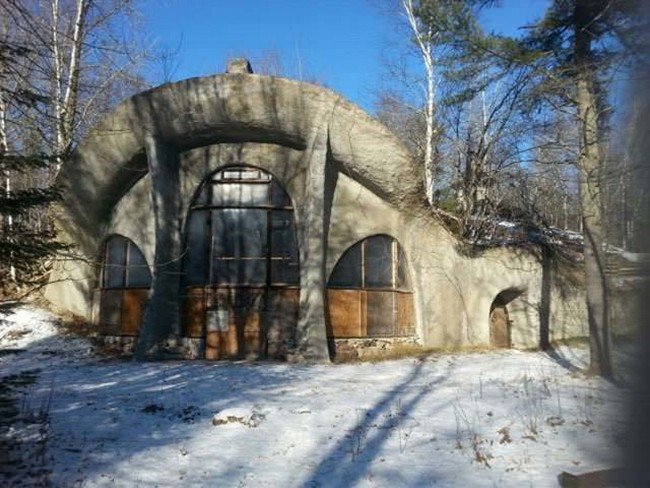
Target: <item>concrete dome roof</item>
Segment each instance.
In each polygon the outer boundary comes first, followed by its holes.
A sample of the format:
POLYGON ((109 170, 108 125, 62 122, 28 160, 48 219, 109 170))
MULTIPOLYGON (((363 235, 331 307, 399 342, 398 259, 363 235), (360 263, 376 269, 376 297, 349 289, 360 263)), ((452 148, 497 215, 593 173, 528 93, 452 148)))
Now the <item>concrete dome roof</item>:
POLYGON ((123 102, 103 118, 77 148, 69 161, 64 163, 58 179, 64 194, 64 206, 78 231, 94 234, 98 229, 97 220, 105 221, 116 202, 148 171, 143 136, 153 134, 181 151, 218 143, 256 142, 278 144, 300 150, 309 150, 316 135, 327 129, 328 143, 328 159, 337 164, 341 170, 390 203, 399 206, 418 192, 419 179, 407 150, 385 126, 329 89, 286 79, 239 72, 190 79, 164 85, 138 94, 123 102))

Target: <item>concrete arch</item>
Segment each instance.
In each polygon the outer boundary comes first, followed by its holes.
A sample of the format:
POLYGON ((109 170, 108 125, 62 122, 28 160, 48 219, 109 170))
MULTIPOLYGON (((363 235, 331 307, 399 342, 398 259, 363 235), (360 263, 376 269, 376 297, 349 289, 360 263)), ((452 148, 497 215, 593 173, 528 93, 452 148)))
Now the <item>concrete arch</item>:
POLYGON ((525 290, 517 288, 508 288, 498 293, 493 300, 490 306, 489 317, 489 328, 490 345, 494 347, 503 348, 508 348, 512 347, 512 326, 513 320, 509 306, 511 303, 523 294, 525 290))
POLYGON ((63 166, 58 179, 64 194, 63 204, 74 224, 84 236, 81 244, 87 243, 89 238, 98 238, 98 222, 105 221, 114 205, 148 170, 145 139, 153 135, 180 152, 211 144, 255 142, 269 143, 304 151, 309 149, 319 131, 327 131, 328 158, 343 171, 386 200, 398 205, 417 193, 418 179, 406 150, 384 126, 330 90, 313 85, 284 79, 250 74, 223 74, 201 78, 193 78, 143 92, 120 104, 96 126, 63 166))

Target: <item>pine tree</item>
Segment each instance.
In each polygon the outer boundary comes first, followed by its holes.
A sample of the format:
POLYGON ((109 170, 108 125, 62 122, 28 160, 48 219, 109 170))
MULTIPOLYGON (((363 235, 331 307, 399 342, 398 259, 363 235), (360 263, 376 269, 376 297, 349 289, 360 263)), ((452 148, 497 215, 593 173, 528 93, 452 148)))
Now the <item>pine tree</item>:
POLYGON ((608 284, 605 272, 604 232, 603 181, 604 144, 608 137, 611 108, 607 105, 608 92, 611 88, 614 69, 641 60, 644 52, 644 29, 641 2, 632 0, 555 0, 540 23, 535 26, 520 45, 524 55, 533 56, 535 69, 540 73, 538 91, 540 99, 571 107, 574 111, 579 137, 577 164, 579 175, 580 202, 585 249, 586 302, 590 339, 590 371, 609 378, 614 375, 611 353, 611 332, 608 319, 608 284))
MULTIPOLYGON (((542 111, 567 111, 573 114, 579 134, 576 163, 579 171, 580 202, 585 246, 585 267, 587 287, 587 306, 591 351, 591 372, 609 377, 614 374, 611 358, 611 332, 608 325, 607 282, 604 269, 604 253, 602 177, 603 146, 608 134, 611 107, 606 106, 614 72, 629 63, 644 62, 646 25, 643 0, 553 0, 542 19, 535 24, 527 27, 528 33, 519 38, 485 34, 475 27, 474 14, 482 8, 498 5, 498 1, 482 0, 422 0, 420 14, 424 21, 443 23, 448 26, 447 43, 455 47, 453 60, 459 79, 469 79, 488 62, 492 77, 505 77, 514 70, 526 69, 532 82, 526 96, 527 103, 521 107, 532 114, 542 111)), ((468 84, 469 90, 477 90, 477 84, 468 84)))
POLYGON ((28 47, 3 39, 0 43, 0 172, 2 176, 2 191, 0 197, 0 290, 7 291, 12 288, 33 281, 43 260, 66 247, 55 240, 55 234, 47 219, 40 218, 49 205, 58 198, 58 192, 54 188, 40 187, 29 187, 26 183, 35 172, 44 171, 53 162, 53 158, 41 153, 30 153, 28 144, 23 136, 28 132, 29 119, 23 115, 47 101, 45 96, 25 81, 20 72, 21 65, 30 54, 28 47), (14 191, 11 184, 17 181, 21 182, 20 189, 14 191))

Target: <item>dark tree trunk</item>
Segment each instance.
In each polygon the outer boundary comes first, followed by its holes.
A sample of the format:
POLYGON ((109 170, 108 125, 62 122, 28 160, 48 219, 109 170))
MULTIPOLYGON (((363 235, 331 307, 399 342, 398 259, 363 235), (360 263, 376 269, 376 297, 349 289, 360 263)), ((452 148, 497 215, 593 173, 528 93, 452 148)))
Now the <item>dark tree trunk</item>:
POLYGON ((580 144, 578 160, 580 197, 585 248, 586 299, 590 339, 590 371, 609 378, 614 374, 611 358, 611 334, 608 322, 607 285, 604 266, 602 200, 601 159, 599 143, 598 108, 595 79, 595 58, 592 48, 593 35, 588 27, 593 20, 592 2, 588 0, 576 0, 574 13, 575 31, 574 46, 576 90, 580 144))
POLYGON ((162 358, 165 340, 180 334, 180 316, 179 297, 182 249, 182 237, 179 211, 180 205, 179 161, 176 149, 169 147, 152 135, 147 135, 146 140, 146 149, 152 185, 152 195, 155 223, 155 253, 152 285, 150 296, 143 319, 135 351, 135 358, 139 360, 162 358))

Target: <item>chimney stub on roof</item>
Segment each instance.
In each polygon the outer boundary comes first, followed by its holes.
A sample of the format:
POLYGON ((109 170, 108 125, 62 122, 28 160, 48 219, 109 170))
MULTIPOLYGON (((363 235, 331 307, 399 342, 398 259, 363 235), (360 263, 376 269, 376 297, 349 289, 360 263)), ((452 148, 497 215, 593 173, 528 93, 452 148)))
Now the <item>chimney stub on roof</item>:
POLYGON ((242 58, 231 59, 228 63, 226 73, 231 74, 252 74, 253 72, 251 65, 248 59, 242 58))

